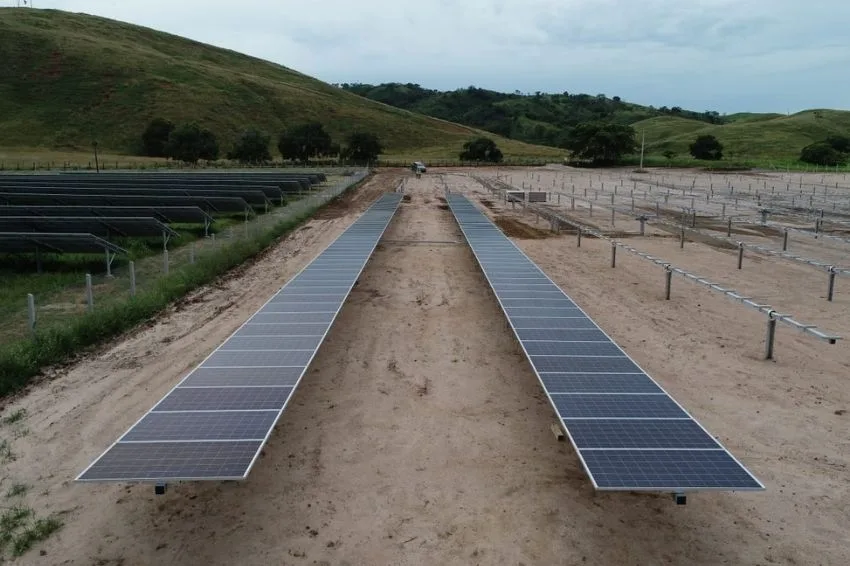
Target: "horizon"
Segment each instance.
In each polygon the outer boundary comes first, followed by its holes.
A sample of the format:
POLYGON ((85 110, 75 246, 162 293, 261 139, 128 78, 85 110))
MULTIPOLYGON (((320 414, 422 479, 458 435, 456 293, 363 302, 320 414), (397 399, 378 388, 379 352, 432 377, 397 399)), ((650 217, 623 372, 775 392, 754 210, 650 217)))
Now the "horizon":
MULTIPOLYGON (((122 2, 65 0, 42 0, 34 9, 55 9, 98 16, 155 29, 273 62, 329 83, 414 83, 431 90, 452 91, 472 86, 503 93, 560 93, 619 96, 623 101, 657 108, 677 106, 697 112, 793 114, 814 109, 850 110, 850 105, 842 92, 850 88, 850 78, 834 69, 850 66, 850 43, 841 28, 841 13, 850 18, 850 4, 829 0, 834 17, 826 22, 806 22, 806 11, 790 0, 751 0, 745 4, 755 7, 756 17, 731 0, 702 0, 695 6, 680 6, 670 0, 651 0, 639 9, 624 0, 603 0, 604 7, 586 0, 559 2, 552 0, 499 0, 494 3, 474 0, 463 6, 449 5, 444 1, 423 5, 406 0, 389 4, 380 0, 365 0, 355 8, 336 0, 319 15, 310 10, 260 1, 249 9, 234 9, 231 3, 185 1, 176 6, 163 0, 122 2), (408 30, 418 27, 436 36, 434 42, 408 30), (652 20, 658 24, 651 30, 639 29, 634 23, 652 20), (725 83, 738 86, 733 94, 718 86, 725 83), (670 95, 672 82, 677 84, 676 94, 670 95)), ((4 7, 14 7, 18 0, 5 0, 4 7)))

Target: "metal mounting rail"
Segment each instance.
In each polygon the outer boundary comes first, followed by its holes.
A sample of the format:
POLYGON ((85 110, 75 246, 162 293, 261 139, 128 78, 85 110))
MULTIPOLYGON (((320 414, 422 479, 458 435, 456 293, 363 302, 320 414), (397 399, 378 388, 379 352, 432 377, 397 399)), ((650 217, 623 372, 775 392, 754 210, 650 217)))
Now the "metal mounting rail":
MULTIPOLYGON (((616 240, 589 226, 561 216, 548 209, 529 203, 524 203, 524 208, 532 211, 552 222, 571 226, 579 231, 579 234, 589 234, 597 238, 611 242, 613 246, 621 248, 632 254, 652 262, 662 267, 668 272, 680 275, 687 280, 704 286, 742 304, 768 315, 769 320, 779 321, 818 339, 826 341, 830 344, 834 344, 843 337, 826 331, 819 330, 816 325, 806 324, 796 320, 789 314, 779 314, 772 306, 755 302, 751 298, 731 289, 725 288, 702 277, 672 265, 671 263, 616 240)), ((504 189, 496 189, 486 183, 481 182, 484 186, 502 198, 504 189)), ((769 337, 769 349, 772 353, 772 341, 769 337)))
MULTIPOLYGON (((817 268, 827 273, 850 277, 850 270, 828 263, 800 256, 784 251, 777 250, 727 237, 706 233, 694 227, 685 226, 684 224, 675 222, 655 216, 647 216, 647 221, 653 224, 663 224, 681 230, 701 235, 701 236, 721 242, 729 243, 765 254, 790 260, 817 268)), ((635 214, 631 211, 626 211, 610 204, 603 203, 599 206, 624 215, 635 214)), ((495 189, 482 180, 475 178, 491 190, 495 189)), ((506 199, 518 202, 523 202, 509 195, 506 199)), ((539 212, 536 206, 526 205, 526 207, 539 212)), ((592 202, 582 198, 569 196, 584 202, 592 202)), ((694 211, 683 207, 682 211, 694 211)), ((585 231, 590 232, 590 228, 585 227, 585 231)), ((498 182, 504 187, 506 183, 498 182)), ((733 217, 729 216, 730 222, 733 217)))

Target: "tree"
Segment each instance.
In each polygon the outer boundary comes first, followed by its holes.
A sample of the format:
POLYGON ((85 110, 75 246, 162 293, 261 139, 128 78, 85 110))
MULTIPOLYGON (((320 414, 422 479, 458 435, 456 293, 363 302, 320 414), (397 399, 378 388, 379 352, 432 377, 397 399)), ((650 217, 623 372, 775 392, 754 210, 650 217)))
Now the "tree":
POLYGON ((378 157, 382 152, 383 148, 377 135, 373 133, 365 132, 356 132, 349 135, 347 139, 347 145, 343 152, 344 157, 349 160, 356 163, 366 163, 376 161, 378 157))
POLYGON ((214 160, 218 158, 219 148, 215 135, 208 130, 203 129, 196 123, 179 125, 171 133, 166 148, 167 156, 173 159, 195 164, 199 159, 214 160))
POLYGON ((676 152, 668 149, 663 152, 662 154, 670 163, 677 156, 676 152))
POLYGON ((317 122, 313 122, 292 127, 280 135, 278 141, 278 149, 284 159, 292 159, 307 162, 309 158, 326 155, 330 153, 332 142, 330 135, 326 132, 321 124, 317 122))
POLYGON ((827 166, 835 166, 843 163, 845 159, 844 155, 838 151, 828 142, 818 142, 804 147, 801 152, 800 161, 813 164, 827 166))
POLYGON ((723 145, 712 135, 700 135, 689 147, 690 153, 695 159, 710 160, 722 160, 722 155, 723 145))
POLYGON ((596 165, 611 165, 617 163, 624 155, 636 152, 635 130, 631 126, 596 122, 586 122, 576 126, 567 138, 564 147, 572 152, 572 156, 581 159, 589 160, 596 165))
POLYGON ((162 118, 156 118, 149 123, 142 135, 142 143, 143 155, 151 157, 167 157, 166 148, 170 136, 175 127, 174 123, 162 118))
POLYGON ((826 138, 825 142, 831 146, 835 150, 842 153, 850 153, 850 137, 845 136, 841 135, 833 135, 826 138))
POLYGON ((269 150, 270 136, 265 135, 258 131, 253 129, 249 129, 244 132, 236 143, 231 151, 227 155, 228 159, 237 160, 243 163, 262 163, 272 160, 271 155, 269 150))
POLYGON ((463 150, 458 157, 463 161, 482 161, 496 163, 502 162, 503 154, 492 139, 484 137, 480 137, 464 143, 463 150))
POLYGON ((201 132, 201 143, 199 157, 202 159, 209 161, 214 161, 219 158, 220 148, 216 136, 211 131, 203 129, 201 132))

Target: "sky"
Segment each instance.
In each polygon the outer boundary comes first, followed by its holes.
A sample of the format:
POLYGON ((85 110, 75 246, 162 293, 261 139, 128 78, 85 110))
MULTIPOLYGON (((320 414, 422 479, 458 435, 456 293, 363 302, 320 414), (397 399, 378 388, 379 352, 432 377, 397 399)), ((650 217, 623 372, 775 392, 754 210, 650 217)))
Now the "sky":
MULTIPOLYGON (((36 8, 51 8, 94 14, 154 28, 270 60, 331 83, 413 82, 428 88, 444 90, 474 86, 506 92, 561 92, 615 95, 627 101, 654 106, 677 106, 696 111, 791 113, 810 108, 850 108, 850 3, 846 0, 406 0, 324 0, 317 2, 286 0, 223 1, 219 0, 34 0, 36 8)), ((18 0, 3 0, 2 5, 15 5, 18 0)))

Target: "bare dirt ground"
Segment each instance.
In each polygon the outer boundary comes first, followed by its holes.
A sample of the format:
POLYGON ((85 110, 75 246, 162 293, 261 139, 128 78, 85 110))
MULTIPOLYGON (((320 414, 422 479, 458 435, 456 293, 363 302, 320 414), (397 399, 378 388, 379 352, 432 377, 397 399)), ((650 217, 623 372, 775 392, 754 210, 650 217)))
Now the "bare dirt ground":
MULTIPOLYGON (((764 318, 715 294, 677 280, 672 301, 664 301, 661 272, 650 263, 622 254, 615 272, 607 265, 609 244, 588 239, 577 249, 574 236, 553 236, 527 216, 501 210, 471 178, 457 175, 408 177, 404 202, 246 483, 173 485, 165 497, 154 497, 151 486, 75 485, 70 480, 359 214, 383 190, 393 189, 398 172, 381 176, 272 250, 263 261, 196 295, 154 323, 36 387, 6 407, 4 414, 26 407, 28 434, 12 442, 17 459, 4 468, 9 480, 33 485, 27 500, 40 511, 64 511, 65 528, 17 562, 23 564, 688 564, 845 564, 848 557, 848 428, 850 352, 780 328, 778 362, 761 361, 764 318), (667 496, 593 492, 570 446, 551 436, 552 410, 516 343, 442 200, 443 182, 480 200, 520 246, 654 377, 765 482, 764 493, 706 493, 693 496, 687 506, 677 508, 667 496)), ((748 267, 742 286, 756 284, 755 274, 783 281, 798 276, 768 261, 748 267)), ((692 258, 694 269, 714 266, 722 250, 692 258)))

